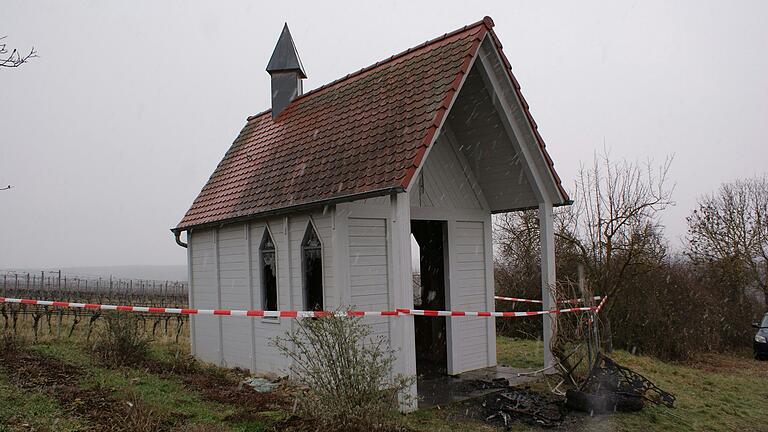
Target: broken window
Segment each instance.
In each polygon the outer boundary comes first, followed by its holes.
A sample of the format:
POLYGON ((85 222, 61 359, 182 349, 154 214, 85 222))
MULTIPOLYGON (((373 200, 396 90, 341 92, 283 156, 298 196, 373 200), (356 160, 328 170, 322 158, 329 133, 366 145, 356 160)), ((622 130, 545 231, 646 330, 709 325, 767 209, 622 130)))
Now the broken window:
POLYGON ((260 249, 262 272, 262 310, 277 310, 277 288, 276 253, 274 243, 269 232, 266 228, 260 249))
POLYGON ((316 311, 323 310, 322 261, 322 246, 311 222, 309 223, 302 244, 302 262, 304 293, 304 300, 307 310, 311 310, 316 311))

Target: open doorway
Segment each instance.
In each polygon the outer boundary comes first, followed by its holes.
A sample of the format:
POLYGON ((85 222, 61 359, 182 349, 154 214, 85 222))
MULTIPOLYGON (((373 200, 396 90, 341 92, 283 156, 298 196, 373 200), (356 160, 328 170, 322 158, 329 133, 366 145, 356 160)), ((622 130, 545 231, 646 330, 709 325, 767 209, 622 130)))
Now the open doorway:
MULTIPOLYGON (((413 293, 414 309, 446 310, 447 238, 447 230, 445 221, 411 220, 411 226, 414 275, 413 282, 413 293)), ((447 373, 447 329, 445 317, 414 316, 416 356, 416 369, 419 376, 443 375, 447 373)))

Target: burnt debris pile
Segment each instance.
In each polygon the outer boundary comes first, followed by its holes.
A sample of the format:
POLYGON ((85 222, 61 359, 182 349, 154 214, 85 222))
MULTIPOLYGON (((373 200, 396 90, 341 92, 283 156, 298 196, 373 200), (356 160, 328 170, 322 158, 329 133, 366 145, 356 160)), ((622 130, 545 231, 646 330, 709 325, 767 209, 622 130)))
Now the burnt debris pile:
POLYGON ((507 428, 511 427, 514 421, 519 420, 531 425, 537 425, 543 427, 554 427, 559 425, 563 420, 565 414, 562 402, 559 398, 553 397, 535 392, 527 388, 522 389, 511 387, 501 391, 486 395, 480 402, 486 423, 507 428))
POLYGON ((464 382, 458 390, 469 394, 484 393, 482 397, 471 399, 465 402, 467 416, 501 428, 511 428, 516 421, 541 427, 568 427, 568 423, 575 421, 577 417, 568 415, 569 412, 576 411, 594 415, 639 411, 648 402, 674 408, 675 396, 661 389, 642 375, 617 363, 599 351, 589 372, 579 385, 574 376, 562 377, 562 381, 550 392, 535 391, 528 387, 510 386, 508 379, 500 378, 489 380, 473 380, 464 382), (558 389, 565 382, 570 382, 575 385, 563 392, 558 389))
POLYGON ((566 404, 568 408, 592 414, 601 414, 619 411, 638 411, 642 409, 646 401, 673 408, 676 396, 662 390, 652 382, 640 374, 630 369, 620 365, 602 353, 598 353, 596 360, 583 384, 577 389, 569 389, 566 393, 566 404))
POLYGON ((511 386, 506 378, 487 379, 465 381, 458 390, 467 394, 484 393, 479 397, 475 397, 465 401, 462 405, 465 409, 464 416, 483 421, 492 426, 509 429, 517 422, 521 422, 540 427, 552 427, 559 426, 564 419, 567 410, 563 397, 554 394, 538 392, 527 386, 523 387, 511 386))

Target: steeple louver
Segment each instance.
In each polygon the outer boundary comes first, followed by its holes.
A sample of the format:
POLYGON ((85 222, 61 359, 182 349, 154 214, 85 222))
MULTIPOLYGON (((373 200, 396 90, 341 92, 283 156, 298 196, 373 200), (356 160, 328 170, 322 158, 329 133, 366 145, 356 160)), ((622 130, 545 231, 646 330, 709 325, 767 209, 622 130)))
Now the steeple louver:
POLYGON ((284 26, 275 48, 267 66, 266 70, 271 76, 271 84, 272 118, 275 119, 290 103, 295 98, 303 93, 302 80, 307 77, 300 59, 288 27, 286 22, 284 26))

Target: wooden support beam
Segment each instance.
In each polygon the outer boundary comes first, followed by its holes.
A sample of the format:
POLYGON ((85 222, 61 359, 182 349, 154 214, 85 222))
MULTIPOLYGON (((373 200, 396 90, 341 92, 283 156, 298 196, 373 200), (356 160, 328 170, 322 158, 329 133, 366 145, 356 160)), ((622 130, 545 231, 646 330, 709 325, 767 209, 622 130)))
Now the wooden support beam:
MULTIPOLYGON (((552 294, 552 289, 556 282, 555 256, 554 237, 554 210, 551 202, 544 202, 539 205, 540 232, 541 250, 541 273, 543 309, 548 310, 555 307, 555 301, 552 294)), ((550 368, 554 363, 554 359, 552 354, 550 345, 554 334, 556 330, 556 315, 543 315, 543 336, 544 368, 550 368)), ((553 368, 546 371, 555 373, 553 368)))
MULTIPOLYGON (((394 279, 391 285, 393 292, 393 308, 413 308, 413 288, 411 255, 410 202, 408 193, 391 194, 390 205, 391 209, 390 226, 392 249, 392 263, 394 279)), ((393 373, 416 377, 415 334, 413 316, 405 315, 393 320, 391 336, 391 347, 397 353, 393 373)), ((400 410, 404 412, 417 410, 417 396, 415 381, 407 393, 400 397, 400 410)))

